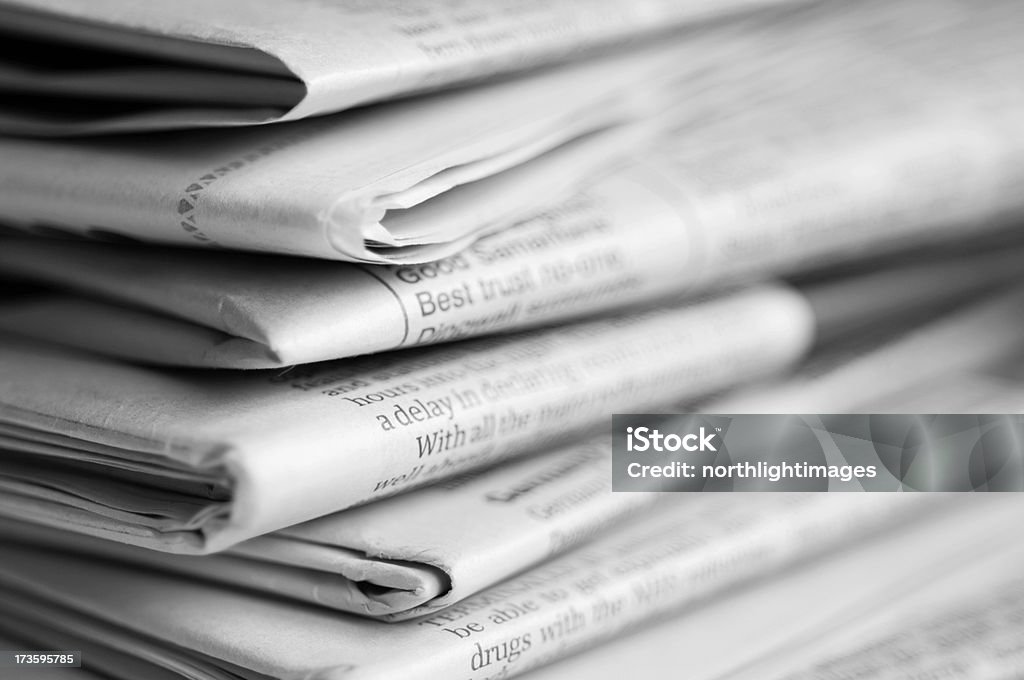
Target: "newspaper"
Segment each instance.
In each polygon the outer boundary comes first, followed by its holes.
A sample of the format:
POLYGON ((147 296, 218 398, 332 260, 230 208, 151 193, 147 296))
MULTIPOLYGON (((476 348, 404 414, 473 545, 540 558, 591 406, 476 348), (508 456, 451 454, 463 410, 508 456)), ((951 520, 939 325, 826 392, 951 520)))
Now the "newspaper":
POLYGON ((752 677, 763 678, 765 665, 795 654, 802 658, 816 647, 826 631, 841 630, 865 615, 899 605, 899 591, 943 576, 947 571, 964 565, 964 556, 1004 555, 1015 546, 1000 539, 1015 530, 1011 520, 1021 512, 1021 501, 1010 494, 986 496, 962 495, 955 499, 958 509, 968 515, 970 522, 945 514, 910 531, 887 534, 864 545, 835 552, 822 559, 794 566, 751 587, 728 593, 693 612, 613 640, 582 655, 571 657, 528 675, 531 680, 560 680, 564 678, 586 678, 590 680, 619 680, 623 677, 665 678, 678 676, 683 668, 690 680, 722 680, 748 669, 752 677), (979 519, 978 506, 986 509, 979 519), (980 523, 983 536, 976 534, 980 523))
POLYGON ((970 414, 1017 413, 1024 411, 1024 384, 1019 376, 1010 379, 1000 373, 1001 366, 997 363, 986 370, 957 372, 915 385, 907 390, 886 396, 880 403, 879 412, 906 413, 951 412, 970 414))
POLYGON ((0 521, 0 535, 6 540, 22 540, 232 584, 239 584, 291 598, 389 620, 407 619, 441 609, 591 538, 637 512, 654 506, 659 493, 611 493, 611 437, 603 437, 476 473, 471 473, 413 492, 332 515, 243 542, 223 554, 192 557, 167 554, 12 521, 0 521))
POLYGON ((870 676, 882 680, 907 680, 926 677, 951 677, 990 680, 1019 677, 1024 671, 1024 550, 1020 528, 1015 527, 998 542, 979 550, 970 563, 930 574, 929 578, 908 581, 901 591, 894 591, 885 606, 864 613, 844 627, 815 634, 813 644, 797 645, 758 664, 757 668, 729 678, 784 678, 788 680, 870 676))
POLYGON ((495 678, 515 675, 621 633, 632 625, 691 606, 747 581, 772 574, 800 560, 913 521, 925 507, 924 498, 904 495, 772 495, 742 498, 726 495, 701 496, 698 508, 681 495, 652 516, 640 517, 597 541, 440 612, 408 622, 389 624, 359 619, 148 570, 139 570, 10 543, 0 546, 0 575, 6 608, 18 617, 123 650, 136 650, 161 666, 188 660, 193 679, 217 677, 225 668, 245 677, 262 674, 277 678, 495 678), (77 578, 65 578, 71 568, 77 578))
MULTIPOLYGON (((0 302, 0 330, 144 362, 215 368, 271 368, 443 342, 538 325, 699 292, 767 275, 752 263, 734 269, 729 246, 714 247, 715 237, 726 238, 719 228, 705 234, 686 221, 657 188, 659 175, 640 173, 608 179, 601 186, 512 229, 484 239, 458 255, 427 265, 380 268, 301 261, 281 262, 237 254, 204 254, 37 239, 0 240, 0 273, 80 288, 88 297, 65 292, 26 293, 0 302)), ((1020 282, 1021 246, 999 243, 971 255, 902 256, 902 266, 806 287, 824 334, 847 335, 870 319, 901 317, 1013 281, 1020 282)), ((786 250, 786 258, 766 257, 765 269, 795 269, 829 260, 828 243, 839 235, 786 250)), ((781 243, 791 225, 780 221, 777 235, 781 243)), ((762 240, 768 232, 748 232, 747 238, 762 240)), ((731 246, 743 251, 742 239, 734 239, 731 246)))
MULTIPOLYGON (((898 413, 918 411, 916 407, 906 411, 897 396, 903 394, 906 401, 935 383, 955 385, 956 376, 980 371, 1019 356, 1024 349, 1024 290, 1018 288, 986 300, 973 302, 925 323, 916 319, 911 323, 887 325, 824 347, 791 375, 742 388, 712 399, 695 407, 695 411, 711 413, 810 413, 879 412, 891 410, 898 413)), ((951 395, 946 399, 936 392, 920 401, 923 411, 958 412, 957 404, 963 400, 951 395)))
POLYGON ((1024 345, 1021 350, 1007 357, 1001 357, 985 364, 945 372, 909 386, 905 389, 888 393, 878 400, 877 412, 896 413, 938 413, 991 414, 1024 412, 1024 345))
MULTIPOLYGON (((620 157, 655 146, 670 148, 683 187, 663 187, 684 195, 680 213, 707 233, 726 223, 724 236, 766 229, 770 255, 780 256, 794 243, 831 239, 851 249, 883 237, 890 243, 913 235, 1019 215, 1024 149, 1024 94, 1016 76, 1022 67, 1014 14, 1000 1, 979 7, 911 0, 898 3, 827 3, 770 20, 761 16, 694 33, 693 39, 654 44, 518 78, 296 124, 235 131, 196 131, 146 138, 79 141, 0 140, 0 218, 22 228, 119 240, 131 239, 212 249, 227 248, 386 264, 422 263, 457 253, 475 239, 535 213, 580 183, 607 172, 620 157), (782 218, 790 227, 781 239, 773 221, 782 218), (827 226, 837 215, 844 230, 827 226)), ((737 267, 762 253, 758 241, 744 236, 745 250, 731 249, 737 267)))
POLYGON ((632 42, 719 17, 787 3, 783 0, 684 1, 642 0, 625 4, 608 0, 537 2, 490 0, 467 6, 460 2, 273 1, 188 0, 170 5, 140 4, 126 0, 99 0, 85 4, 64 0, 6 0, 0 7, 0 21, 11 44, 0 62, 0 91, 41 98, 0 108, 0 128, 9 133, 59 134, 256 123, 297 119, 572 58, 620 43, 632 42), (93 106, 67 106, 81 101, 93 106))
POLYGON ((186 552, 212 552, 243 540, 525 452, 537 451, 571 435, 592 434, 611 412, 638 410, 781 370, 804 354, 812 339, 814 322, 803 296, 788 288, 767 286, 695 304, 651 309, 627 315, 530 333, 267 373, 161 371, 10 340, 0 354, 0 380, 8 386, 0 400, 0 441, 7 450, 0 465, 0 513, 166 550, 186 552))
POLYGON ((651 47, 471 89, 287 125, 226 131, 215 130, 88 141, 46 141, 12 138, 0 139, 0 153, 8 160, 0 169, 0 217, 14 225, 78 233, 100 238, 117 237, 207 248, 227 248, 372 262, 438 259, 477 233, 507 225, 531 206, 560 194, 653 134, 671 107, 673 92, 663 85, 679 55, 672 47, 651 47))
MULTIPOLYGON (((958 108, 934 105, 933 99, 916 98, 897 116, 900 100, 883 96, 875 116, 852 128, 837 112, 857 101, 855 88, 827 98, 810 130, 773 106, 702 127, 695 143, 679 143, 623 166, 575 195, 552 202, 538 215, 440 261, 419 266, 365 267, 228 254, 155 251, 148 248, 40 240, 5 240, 0 251, 0 272, 73 287, 162 315, 64 296, 7 305, 0 327, 37 337, 52 338, 149 361, 217 367, 272 367, 425 344, 549 322, 711 287, 733 279, 801 269, 887 250, 991 233, 1022 208, 1016 187, 1022 179, 1007 129, 994 125, 989 136, 957 122, 958 108), (72 336, 63 331, 71 323, 79 330, 72 336), (114 338, 106 330, 112 326, 123 330, 114 338), (907 167, 927 166, 908 175, 907 167)), ((966 265, 951 265, 946 287, 969 270, 966 265)), ((1013 265, 1009 252, 1001 263, 989 262, 995 272, 1013 265)))

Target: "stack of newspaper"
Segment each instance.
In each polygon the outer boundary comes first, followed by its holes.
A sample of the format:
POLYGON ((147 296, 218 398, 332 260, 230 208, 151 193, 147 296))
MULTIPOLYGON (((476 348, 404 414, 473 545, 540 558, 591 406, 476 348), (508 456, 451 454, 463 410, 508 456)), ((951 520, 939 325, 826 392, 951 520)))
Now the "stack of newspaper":
MULTIPOLYGON (((552 677, 621 677, 615 659, 645 662, 651 672, 677 673, 682 654, 696 677, 888 677, 940 672, 943 661, 909 662, 982 620, 994 631, 985 649, 1006 649, 1020 634, 1023 560, 1014 498, 968 501, 908 494, 708 495, 612 491, 610 414, 674 412, 1014 411, 1024 407, 1024 10, 1012 0, 0 0, 0 648, 48 651, 75 678, 505 678, 532 670, 552 677), (980 591, 969 602, 919 587, 931 573, 980 591), (871 603, 899 601, 900 624, 867 616, 871 603), (975 612, 997 582, 1014 602, 975 612), (811 634, 830 632, 813 652, 799 646, 811 634), (687 614, 626 639, 642 623, 687 614), (536 670, 605 641, 609 646, 536 670), (892 638, 890 626, 906 626, 911 638, 892 638)), ((1020 651, 969 661, 995 675, 1021 669, 1020 651)), ((0 657, 18 674, 39 663, 35 652, 0 657)))

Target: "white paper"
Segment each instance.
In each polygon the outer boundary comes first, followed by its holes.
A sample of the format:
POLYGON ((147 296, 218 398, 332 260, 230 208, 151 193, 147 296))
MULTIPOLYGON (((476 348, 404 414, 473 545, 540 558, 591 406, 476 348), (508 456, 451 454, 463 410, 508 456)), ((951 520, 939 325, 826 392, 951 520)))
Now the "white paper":
POLYGON ((865 614, 903 605, 896 594, 941 577, 953 569, 961 570, 975 558, 1005 559, 1016 547, 1014 543, 991 538, 1012 530, 1012 517, 1020 511, 1021 501, 1007 494, 989 496, 963 495, 955 500, 957 518, 947 514, 909 531, 886 534, 866 544, 838 551, 820 560, 796 565, 751 587, 730 592, 694 612, 610 641, 606 644, 527 675, 530 680, 561 680, 570 677, 591 680, 619 680, 623 677, 665 678, 683 676, 691 680, 722 680, 748 668, 750 678, 766 678, 766 665, 775 661, 806 657, 817 649, 827 633, 858 622, 865 614), (980 536, 975 532, 979 522, 985 528, 980 536))
POLYGON ((536 564, 560 554, 658 502, 658 493, 612 493, 610 472, 611 442, 608 435, 520 461, 466 475, 417 491, 331 515, 241 543, 222 555, 196 557, 171 555, 18 522, 0 520, 0 534, 7 540, 20 540, 93 555, 247 587, 347 611, 390 620, 406 619, 441 609, 536 564))
POLYGON ((45 141, 9 138, 0 140, 0 152, 7 161, 0 168, 0 216, 16 226, 42 225, 99 237, 109 236, 209 248, 228 248, 370 262, 437 259, 475 235, 507 225, 526 211, 594 174, 657 130, 676 94, 662 87, 679 55, 675 48, 647 48, 512 80, 291 125, 229 131, 198 131, 140 138, 108 138, 101 141, 45 141), (419 232, 408 235, 410 219, 419 232))
POLYGON ((205 125, 244 124, 296 119, 577 57, 600 48, 650 37, 718 17, 789 3, 785 0, 732 0, 728 2, 645 0, 624 4, 607 0, 536 2, 489 0, 468 6, 458 2, 314 2, 306 0, 248 2, 187 0, 167 5, 111 0, 80 3, 63 0, 6 0, 0 7, 0 19, 9 31, 39 40, 59 65, 32 68, 7 66, 9 89, 40 91, 52 95, 102 98, 111 89, 132 101, 180 100, 186 107, 138 111, 128 108, 74 115, 55 106, 28 114, 0 110, 0 123, 6 131, 36 134, 66 134, 205 125), (99 68, 81 69, 72 52, 61 59, 64 44, 113 49, 129 53, 99 68), (149 73, 165 84, 166 91, 132 90, 131 86, 149 73), (251 81, 226 108, 216 85, 238 88, 246 77, 251 81), (280 93, 267 102, 267 91, 280 93), (179 89, 166 83, 181 80, 179 89))
MULTIPOLYGON (((96 296, 167 315, 159 317, 99 302, 60 297, 6 306, 0 328, 145 360, 164 363, 235 368, 281 366, 449 340, 551 322, 708 288, 732 279, 787 272, 919 245, 935 246, 953 239, 983 239, 1004 226, 1008 215, 1024 212, 1018 187, 1024 162, 1024 117, 1005 118, 1012 106, 989 102, 997 91, 950 85, 921 92, 928 83, 889 73, 881 85, 876 82, 881 64, 870 60, 869 67, 845 70, 846 80, 806 88, 758 78, 761 87, 780 85, 771 102, 720 120, 692 124, 672 143, 623 163, 579 192, 551 200, 534 216, 437 263, 382 268, 221 253, 200 253, 37 239, 0 241, 0 272, 77 288, 96 296), (861 113, 853 121, 842 114, 852 107, 861 113), (793 107, 811 112, 794 118, 793 107)), ((325 151, 309 160, 296 153, 288 157, 289 175, 324 171, 325 151)), ((952 265, 933 293, 978 278, 966 262, 952 265)), ((427 223, 413 218, 401 227, 412 239, 434 240, 427 223)), ((983 266, 985 276, 1017 269, 1011 252, 983 266)), ((463 187, 452 191, 443 213, 459 212, 463 187)), ((424 215, 420 210, 444 196, 411 207, 408 216, 424 215)), ((248 222, 242 238, 253 239, 248 222)), ((410 252, 404 245, 386 252, 410 252)), ((534 172, 533 160, 520 170, 534 172)))
MULTIPOLYGON (((927 323, 876 329, 861 336, 851 334, 850 342, 838 342, 831 349, 827 346, 792 375, 774 379, 767 383, 742 388, 700 405, 699 411, 709 413, 803 413, 881 412, 890 408, 899 413, 919 411, 915 408, 904 409, 894 395, 919 393, 933 381, 948 384, 959 375, 980 371, 1019 355, 1024 347, 1024 292, 1020 288, 964 306, 927 323)), ((922 411, 958 412, 956 397, 945 399, 935 391, 922 404, 931 404, 922 411)))
POLYGON ((781 370, 804 354, 813 336, 813 318, 799 292, 770 286, 696 304, 665 308, 526 334, 349 361, 246 374, 159 371, 18 342, 5 343, 0 359, 0 380, 8 386, 0 400, 0 441, 9 452, 0 463, 0 513, 181 553, 214 551, 245 539, 519 454, 534 452, 573 435, 590 434, 613 412, 641 410, 781 370))
MULTIPOLYGON (((517 227, 485 239, 458 255, 428 265, 382 268, 225 255, 186 253, 49 240, 8 239, 0 250, 0 272, 84 290, 90 297, 60 292, 16 295, 0 303, 0 331, 148 363, 219 368, 271 368, 443 342, 574 319, 583 315, 697 293, 765 274, 749 266, 733 268, 727 258, 701 254, 701 246, 712 240, 681 217, 654 187, 611 178, 601 184, 609 193, 590 191, 517 227), (664 247, 677 239, 677 249, 664 247)), ((999 246, 975 254, 925 258, 907 255, 903 265, 806 287, 818 319, 819 335, 827 340, 858 333, 866 323, 877 325, 1021 280, 1021 249, 999 246)), ((791 258, 765 265, 788 269, 819 260, 825 245, 813 255, 790 249, 791 258)))
POLYGON ((971 561, 906 583, 899 589, 894 589, 885 605, 864 612, 838 629, 820 631, 812 642, 792 645, 786 654, 775 654, 747 671, 726 677, 737 680, 760 678, 784 678, 788 680, 809 680, 840 677, 869 676, 883 680, 907 680, 925 677, 948 677, 990 680, 1019 677, 1024 670, 1024 556, 1024 536, 1019 527, 1010 528, 990 546, 975 546, 971 561))
POLYGON ((1022 66, 1013 12, 999 2, 970 12, 955 2, 938 5, 879 3, 867 11, 830 3, 779 17, 763 15, 693 33, 689 39, 652 44, 512 79, 291 125, 237 131, 197 131, 130 140, 74 141, 0 140, 0 218, 24 228, 208 248, 238 249, 377 263, 421 263, 453 254, 486 233, 497 231, 547 206, 562 193, 611 169, 624 155, 669 146, 677 166, 669 174, 695 185, 696 204, 682 207, 686 219, 701 224, 737 266, 772 262, 792 247, 813 248, 823 240, 850 250, 881 240, 892 242, 955 229, 984 229, 1023 210, 1019 192, 1024 164, 1024 94, 1016 78, 1022 66), (765 232, 768 252, 745 234, 765 232), (730 240, 742 232, 742 251, 730 240))
MULTIPOLYGON (((725 494, 700 497, 699 509, 681 497, 652 516, 645 516, 582 548, 431 616, 396 624, 367 621, 149 571, 134 570, 70 556, 57 562, 53 553, 10 545, 0 547, 0 582, 39 601, 64 606, 86 618, 79 624, 67 616, 47 616, 47 625, 58 628, 73 625, 78 632, 130 650, 143 630, 149 642, 162 643, 170 657, 184 654, 215 668, 222 662, 277 678, 493 678, 518 674, 615 636, 641 622, 699 605, 713 596, 839 546, 847 546, 886 527, 904 527, 923 507, 924 498, 901 495, 762 494, 741 499, 725 494), (64 577, 70 567, 77 578, 64 577)), ((33 616, 31 607, 18 608, 18 617, 33 616)))

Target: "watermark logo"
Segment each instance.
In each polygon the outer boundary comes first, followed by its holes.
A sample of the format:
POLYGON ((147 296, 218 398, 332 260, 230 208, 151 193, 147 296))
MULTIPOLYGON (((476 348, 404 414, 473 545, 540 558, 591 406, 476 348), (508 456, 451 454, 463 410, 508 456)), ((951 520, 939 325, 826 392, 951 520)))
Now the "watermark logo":
POLYGON ((618 491, 1024 491, 1024 414, 621 414, 612 417, 612 489, 618 491))
POLYGON ((689 452, 718 452, 714 442, 715 432, 708 432, 704 426, 700 427, 698 431, 682 435, 675 433, 662 434, 657 428, 639 427, 626 427, 627 439, 627 451, 632 452, 676 452, 681 450, 689 452))

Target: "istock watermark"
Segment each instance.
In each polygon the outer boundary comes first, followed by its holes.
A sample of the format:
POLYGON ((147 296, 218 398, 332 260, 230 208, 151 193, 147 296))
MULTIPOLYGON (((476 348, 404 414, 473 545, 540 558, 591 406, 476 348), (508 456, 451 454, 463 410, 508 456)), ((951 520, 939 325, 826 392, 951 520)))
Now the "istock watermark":
POLYGON ((613 416, 613 491, 1024 491, 1024 414, 830 414, 806 415, 622 414, 613 416))

